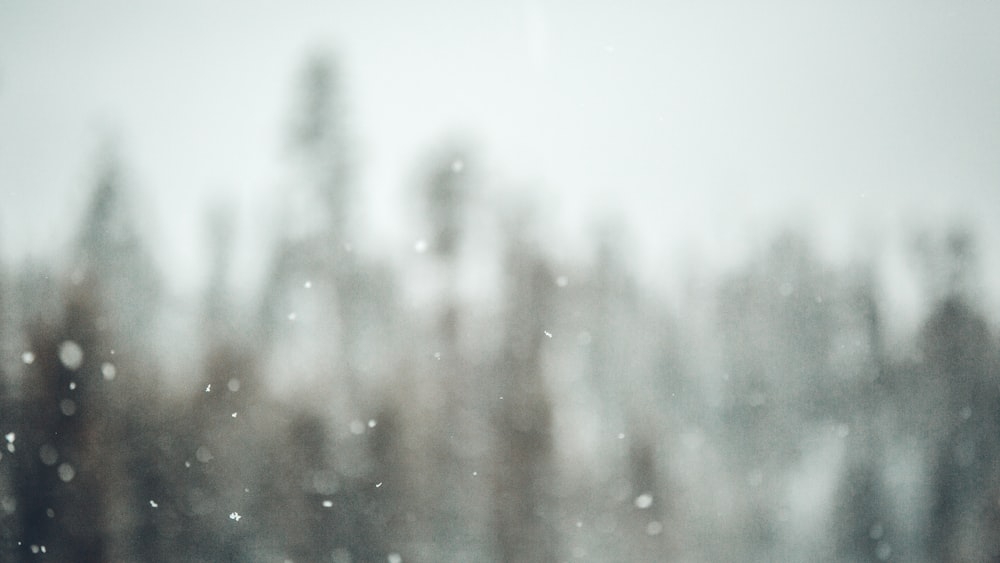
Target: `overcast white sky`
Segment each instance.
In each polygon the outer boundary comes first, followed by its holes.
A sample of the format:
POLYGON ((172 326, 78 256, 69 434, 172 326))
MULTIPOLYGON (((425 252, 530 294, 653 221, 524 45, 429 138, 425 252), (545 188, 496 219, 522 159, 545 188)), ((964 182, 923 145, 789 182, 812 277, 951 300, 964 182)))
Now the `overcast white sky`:
POLYGON ((91 188, 98 148, 108 133, 117 139, 135 190, 141 195, 160 259, 196 282, 203 271, 204 205, 229 197, 245 222, 261 221, 278 187, 291 176, 285 146, 297 77, 309 52, 328 47, 340 59, 359 154, 361 183, 373 211, 369 231, 386 245, 407 243, 421 235, 405 230, 400 192, 411 185, 425 155, 455 134, 473 140, 493 188, 537 192, 553 244, 573 244, 598 209, 615 209, 636 233, 637 254, 646 261, 697 241, 696 249, 726 258, 784 218, 795 225, 820 226, 831 238, 856 244, 855 223, 897 222, 914 212, 949 219, 963 214, 975 220, 1000 216, 1000 5, 990 0, 608 2, 604 0, 450 1, 172 1, 0 0, 0 241, 7 261, 50 253, 65 244, 91 188))

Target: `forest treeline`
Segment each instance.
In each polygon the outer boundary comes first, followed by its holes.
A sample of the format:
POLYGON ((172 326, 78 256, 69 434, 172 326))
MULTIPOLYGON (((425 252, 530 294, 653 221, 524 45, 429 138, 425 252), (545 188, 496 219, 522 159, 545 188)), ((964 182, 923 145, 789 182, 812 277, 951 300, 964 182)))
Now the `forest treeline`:
POLYGON ((299 194, 306 194, 308 217, 291 216, 276 238, 268 274, 251 306, 233 299, 228 284, 234 230, 224 208, 211 216, 211 271, 188 347, 163 336, 165 285, 131 207, 119 164, 105 161, 67 263, 8 266, 0 275, 0 561, 368 562, 569 561, 1000 561, 1000 378, 996 324, 977 298, 976 238, 963 229, 926 235, 915 254, 929 301, 926 315, 904 343, 888 334, 880 264, 861 260, 846 268, 823 263, 800 234, 786 232, 736 270, 699 287, 673 308, 631 276, 626 250, 614 235, 598 237, 590 263, 557 263, 532 236, 530 213, 496 217, 499 300, 478 302, 457 291, 464 271, 478 267, 468 243, 492 209, 474 211, 475 161, 460 151, 435 156, 417 189, 424 232, 413 263, 398 264, 352 250, 349 210, 357 195, 336 67, 322 56, 307 66, 293 129, 299 194), (413 284, 429 297, 416 305, 407 297, 413 284), (291 380, 300 391, 282 394, 273 389, 291 380), (195 374, 170 372, 175 365, 194 365, 195 374), (194 349, 184 363, 163 360, 194 349))

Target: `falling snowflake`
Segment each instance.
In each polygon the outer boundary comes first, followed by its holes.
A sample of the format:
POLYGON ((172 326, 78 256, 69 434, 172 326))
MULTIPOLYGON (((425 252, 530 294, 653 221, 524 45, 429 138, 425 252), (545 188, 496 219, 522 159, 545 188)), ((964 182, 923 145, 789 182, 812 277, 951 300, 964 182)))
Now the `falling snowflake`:
POLYGON ((69 399, 62 399, 59 404, 60 410, 65 416, 73 416, 76 412, 76 404, 73 400, 69 399))
POLYGON ((43 464, 47 466, 52 466, 56 464, 59 457, 58 450, 50 444, 44 444, 39 449, 39 457, 43 464))
POLYGON ((202 445, 198 447, 195 454, 198 461, 202 463, 207 463, 215 458, 207 446, 202 445))
POLYGON ((355 435, 359 435, 363 433, 365 429, 365 424, 360 420, 352 420, 349 425, 350 432, 355 435))
POLYGON ((70 482, 75 476, 75 469, 71 465, 67 463, 62 463, 57 469, 57 473, 60 479, 64 482, 70 482))
POLYGON ((67 340, 60 344, 58 352, 59 359, 64 366, 71 371, 74 371, 82 365, 84 357, 83 351, 77 343, 71 340, 67 340))
POLYGON ((642 509, 646 509, 650 507, 653 503, 653 496, 648 493, 643 493, 635 498, 634 503, 637 508, 642 509))

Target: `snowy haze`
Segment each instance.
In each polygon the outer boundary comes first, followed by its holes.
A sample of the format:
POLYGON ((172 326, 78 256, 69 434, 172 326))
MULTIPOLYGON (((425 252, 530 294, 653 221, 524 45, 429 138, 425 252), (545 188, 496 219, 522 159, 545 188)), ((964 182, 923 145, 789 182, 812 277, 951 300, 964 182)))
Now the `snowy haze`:
POLYGON ((519 193, 535 205, 555 252, 578 253, 589 246, 581 240, 609 214, 628 228, 641 271, 656 278, 687 254, 710 266, 727 265, 786 225, 809 230, 834 257, 865 250, 872 239, 914 224, 971 220, 993 241, 987 220, 1000 209, 1000 33, 1000 5, 989 2, 631 2, 286 2, 102 2, 2 2, 0 18, 0 241, 7 261, 49 256, 65 248, 91 190, 98 155, 109 138, 118 149, 159 261, 181 288, 205 282, 205 206, 230 205, 245 233, 240 272, 257 272, 266 253, 249 234, 270 235, 273 207, 294 175, 287 139, 302 64, 317 49, 333 52, 341 69, 369 245, 397 254, 422 235, 410 224, 412 193, 428 153, 457 139, 468 144, 490 191, 519 193))
POLYGON ((564 561, 999 561, 1000 405, 1000 265, 1000 2, 974 1, 613 3, 593 1, 460 2, 0 1, 0 437, 0 560, 121 561, 564 561))

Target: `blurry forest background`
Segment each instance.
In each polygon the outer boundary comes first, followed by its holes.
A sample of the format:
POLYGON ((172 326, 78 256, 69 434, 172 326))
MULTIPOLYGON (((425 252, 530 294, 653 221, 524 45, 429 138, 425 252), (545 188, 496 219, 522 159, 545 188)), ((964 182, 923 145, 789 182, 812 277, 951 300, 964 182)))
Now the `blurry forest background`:
POLYGON ((345 130, 340 78, 329 56, 308 63, 290 128, 297 169, 274 219, 266 276, 249 298, 232 291, 233 220, 225 201, 205 216, 210 279, 195 308, 166 291, 140 206, 135 205, 127 166, 110 149, 96 165, 98 179, 66 262, 6 264, 0 275, 0 549, 2 561, 375 562, 568 561, 1000 561, 1000 379, 996 320, 982 304, 981 248, 972 226, 912 231, 905 261, 925 303, 915 324, 893 332, 884 305, 892 292, 877 254, 834 266, 821 260, 803 231, 780 234, 735 269, 712 279, 677 268, 684 288, 676 300, 637 281, 623 223, 601 217, 586 260, 557 259, 538 234, 539 217, 528 203, 485 197, 475 151, 459 142, 430 148, 408 206, 423 230, 409 255, 386 258, 359 248, 351 132, 345 130))

